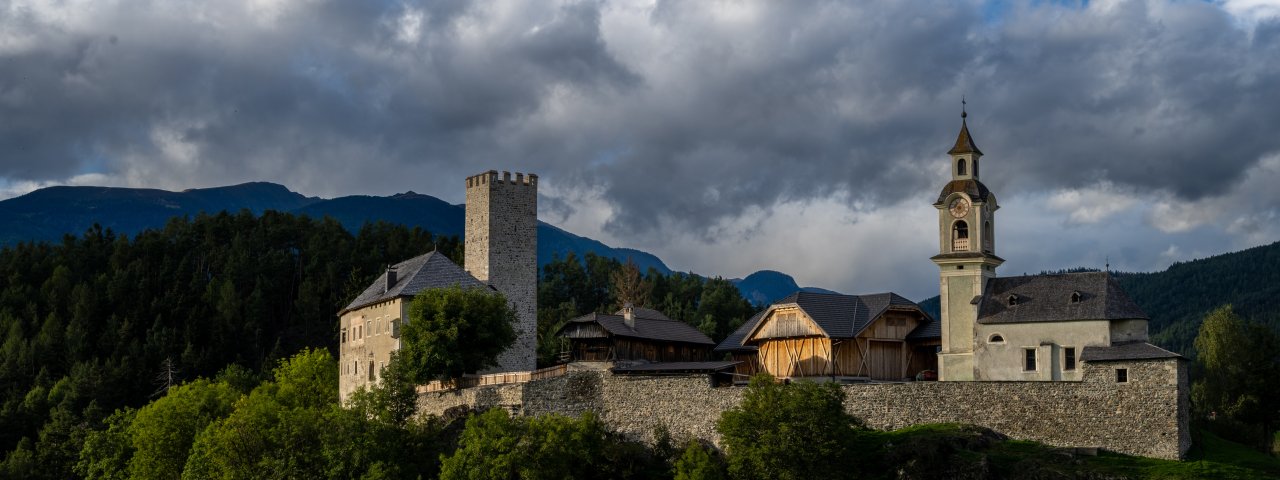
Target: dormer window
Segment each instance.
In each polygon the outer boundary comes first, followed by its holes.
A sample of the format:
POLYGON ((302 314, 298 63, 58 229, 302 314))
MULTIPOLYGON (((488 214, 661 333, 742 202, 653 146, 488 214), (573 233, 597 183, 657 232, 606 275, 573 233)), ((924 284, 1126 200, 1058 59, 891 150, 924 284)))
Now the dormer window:
POLYGON ((1007 297, 1007 302, 1008 306, 1016 306, 1018 303, 1019 299, 1017 295, 1016 294, 1012 294, 1007 297))
POLYGON ((966 160, 962 158, 958 160, 957 167, 957 175, 962 176, 966 175, 966 160))
POLYGON ((1070 303, 1074 304, 1080 302, 1082 297, 1080 292, 1076 291, 1073 291, 1070 297, 1070 303))

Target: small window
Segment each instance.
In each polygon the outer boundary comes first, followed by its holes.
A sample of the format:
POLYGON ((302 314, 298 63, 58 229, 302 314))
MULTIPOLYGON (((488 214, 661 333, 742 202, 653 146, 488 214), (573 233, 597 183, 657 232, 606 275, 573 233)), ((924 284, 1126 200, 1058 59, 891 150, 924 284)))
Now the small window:
POLYGON ((1127 368, 1118 368, 1115 370, 1116 374, 1116 383, 1127 383, 1128 380, 1127 375, 1127 368))
POLYGON ((999 334, 994 334, 989 337, 988 343, 1004 343, 1004 338, 999 334))
POLYGON ((1027 348, 1029 349, 1025 349, 1024 371, 1031 372, 1037 371, 1036 349, 1032 348, 1027 348))
POLYGON ((341 333, 341 343, 345 344, 346 342, 347 344, 347 330, 342 328, 341 333))
POLYGON ((1070 371, 1074 371, 1076 368, 1076 362, 1075 347, 1065 347, 1064 350, 1064 370, 1070 371))
POLYGON ((1008 296, 1007 301, 1008 306, 1016 306, 1018 303, 1018 297, 1016 294, 1012 294, 1008 296))
POLYGON ((1074 291, 1071 295, 1070 299, 1070 303, 1079 303, 1081 300, 1081 293, 1077 291, 1074 291))
POLYGON ((966 160, 962 158, 957 161, 957 173, 960 177, 966 175, 966 160))
POLYGON ((955 268, 958 270, 962 270, 964 269, 964 265, 959 265, 955 268))
POLYGON ((367 336, 372 336, 373 332, 373 323, 370 319, 370 321, 366 321, 364 327, 364 335, 367 336))

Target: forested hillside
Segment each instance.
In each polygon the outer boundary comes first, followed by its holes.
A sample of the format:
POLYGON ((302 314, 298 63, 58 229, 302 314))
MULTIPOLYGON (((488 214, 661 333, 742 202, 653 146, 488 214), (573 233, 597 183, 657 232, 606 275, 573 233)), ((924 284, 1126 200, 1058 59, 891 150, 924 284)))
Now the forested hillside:
POLYGON ((1119 273, 1115 276, 1125 290, 1151 316, 1150 330, 1153 342, 1183 353, 1192 353, 1192 343, 1206 314, 1218 307, 1227 304, 1233 305, 1235 312, 1245 318, 1269 324, 1274 328, 1280 328, 1280 241, 1272 244, 1187 262, 1176 263, 1164 271, 1149 273, 1119 273))
MULTIPOLYGON (((172 220, 163 228, 125 237, 96 226, 78 237, 66 236, 61 243, 22 243, 0 251, 0 371, 0 479, 19 465, 39 465, 35 472, 45 478, 69 478, 87 431, 102 429, 104 420, 120 407, 140 407, 163 392, 166 386, 199 378, 211 378, 233 364, 255 376, 305 348, 336 348, 336 312, 369 284, 385 266, 437 248, 460 265, 463 249, 457 237, 437 237, 421 229, 377 222, 353 233, 332 219, 319 220, 269 211, 261 215, 244 212, 172 220)), ((584 259, 571 256, 547 264, 539 294, 540 352, 547 362, 554 358, 560 346, 550 334, 572 316, 618 307, 610 285, 623 263, 589 253, 584 259)), ((651 300, 644 301, 719 338, 755 312, 729 281, 682 274, 664 275, 653 269, 641 281, 651 300)))

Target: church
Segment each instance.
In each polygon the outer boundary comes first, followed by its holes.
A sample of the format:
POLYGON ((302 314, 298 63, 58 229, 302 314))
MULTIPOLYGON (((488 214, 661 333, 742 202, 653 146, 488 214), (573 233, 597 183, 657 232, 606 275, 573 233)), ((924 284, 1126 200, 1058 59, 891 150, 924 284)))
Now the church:
MULTIPOLYGON (((950 176, 933 205, 938 211, 938 254, 930 258, 940 270, 940 319, 933 319, 916 304, 891 292, 871 295, 846 295, 799 292, 772 304, 715 347, 714 352, 733 356, 739 376, 765 372, 781 378, 827 378, 844 381, 931 379, 933 370, 940 381, 1082 381, 1085 361, 1100 364, 1116 361, 1182 359, 1179 355, 1148 343, 1147 317, 1107 272, 1096 272, 998 277, 995 270, 1005 261, 995 253, 997 198, 980 180, 981 153, 967 127, 967 112, 962 111, 959 135, 950 151, 950 176)), ((1117 383, 1129 382, 1128 369, 1116 367, 1113 374, 1117 383)))

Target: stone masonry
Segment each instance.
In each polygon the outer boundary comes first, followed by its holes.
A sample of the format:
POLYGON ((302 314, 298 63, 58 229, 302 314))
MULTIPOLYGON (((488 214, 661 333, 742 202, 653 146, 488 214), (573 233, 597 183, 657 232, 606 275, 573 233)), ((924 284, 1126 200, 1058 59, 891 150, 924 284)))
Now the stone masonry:
POLYGON ((464 269, 477 279, 494 287, 505 296, 509 304, 517 313, 517 341, 498 358, 499 366, 485 373, 521 371, 530 371, 536 369, 537 255, 537 175, 517 173, 513 179, 511 173, 491 171, 466 178, 465 251, 464 269))
MULTIPOLYGON (((1179 460, 1190 446, 1187 368, 1181 359, 1166 359, 1086 364, 1082 382, 922 382, 845 385, 846 410, 874 429, 895 429, 923 423, 957 422, 984 426, 1014 438, 1065 447, 1098 447, 1119 453, 1179 460), (1116 368, 1127 369, 1128 383, 1115 382, 1116 368)), ((666 428, 675 439, 701 438, 720 443, 714 424, 722 411, 740 404, 744 387, 711 387, 706 375, 648 377, 613 375, 606 370, 586 364, 573 364, 564 376, 524 383, 471 388, 458 391, 427 393, 419 395, 419 413, 438 416, 462 406, 470 408, 504 408, 527 416, 554 413, 574 415, 591 410, 616 431, 650 442, 657 427, 666 428)))

